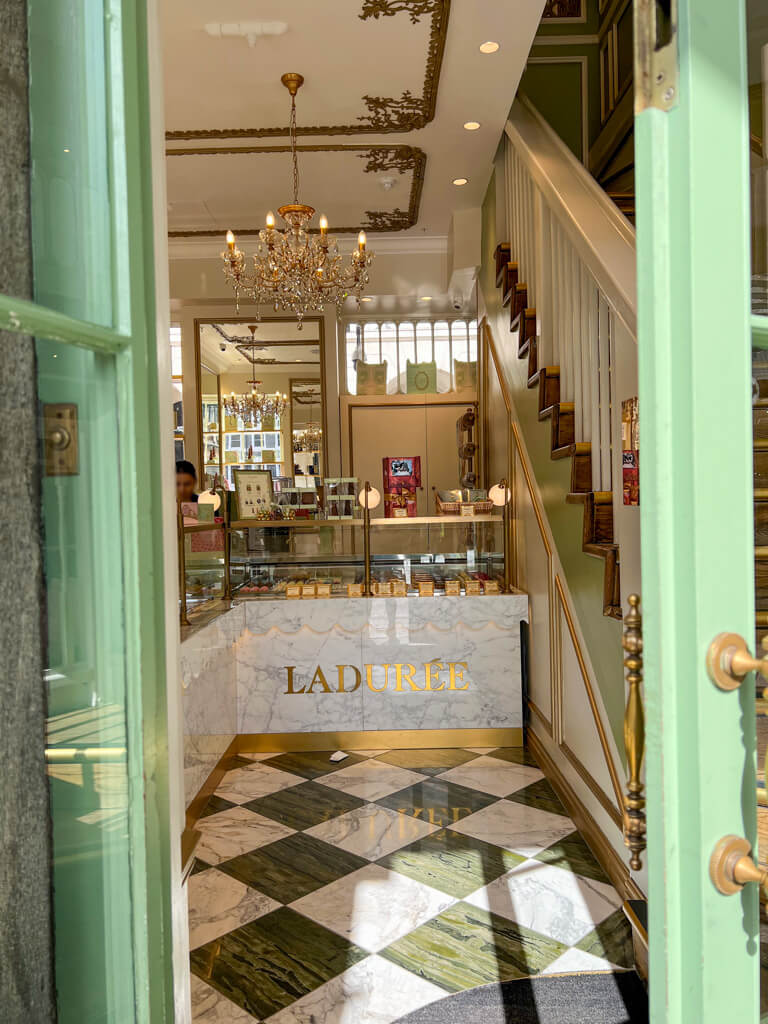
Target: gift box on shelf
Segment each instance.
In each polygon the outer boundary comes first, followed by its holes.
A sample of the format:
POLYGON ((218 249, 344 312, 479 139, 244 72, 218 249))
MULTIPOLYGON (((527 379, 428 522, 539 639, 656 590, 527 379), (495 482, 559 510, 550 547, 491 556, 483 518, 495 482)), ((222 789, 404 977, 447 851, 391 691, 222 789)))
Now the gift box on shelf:
POLYGON ((383 468, 384 513, 386 518, 413 517, 417 515, 416 491, 421 485, 421 476, 420 457, 386 457, 382 460, 383 468))

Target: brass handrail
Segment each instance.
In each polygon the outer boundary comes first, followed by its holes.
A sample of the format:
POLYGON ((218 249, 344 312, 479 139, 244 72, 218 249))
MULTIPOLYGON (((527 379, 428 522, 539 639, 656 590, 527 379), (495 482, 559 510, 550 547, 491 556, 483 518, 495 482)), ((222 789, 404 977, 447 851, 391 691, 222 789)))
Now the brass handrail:
POLYGON ((628 596, 630 610, 624 621, 622 647, 626 653, 623 664, 626 669, 626 680, 629 688, 624 721, 624 739, 627 761, 628 779, 626 796, 624 802, 624 841, 630 852, 630 868, 635 871, 642 868, 641 855, 646 848, 646 823, 644 789, 641 773, 645 752, 645 727, 643 701, 641 691, 643 679, 643 657, 642 618, 639 610, 640 598, 636 593, 628 596))

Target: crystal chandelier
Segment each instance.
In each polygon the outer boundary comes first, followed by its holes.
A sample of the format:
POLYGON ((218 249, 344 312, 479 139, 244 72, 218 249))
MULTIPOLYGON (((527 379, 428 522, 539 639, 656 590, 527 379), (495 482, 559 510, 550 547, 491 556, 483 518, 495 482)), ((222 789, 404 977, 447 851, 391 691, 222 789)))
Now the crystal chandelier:
POLYGON ((321 451, 322 441, 322 429, 318 423, 310 421, 306 426, 294 434, 293 445, 294 452, 310 452, 321 451))
POLYGON ((365 231, 359 232, 357 248, 346 263, 338 249, 336 240, 328 236, 328 223, 324 214, 319 220, 319 236, 310 235, 309 224, 316 209, 299 202, 299 178, 296 142, 296 95, 304 80, 301 74, 289 73, 282 76, 281 81, 291 94, 290 141, 293 169, 293 203, 279 207, 278 212, 289 227, 276 230, 274 214, 270 211, 266 217, 266 228, 259 232, 252 275, 245 270, 245 255, 237 246, 234 234, 228 230, 226 237, 227 249, 220 254, 224 262, 224 273, 234 290, 237 312, 242 295, 257 305, 272 304, 276 312, 283 311, 296 316, 301 330, 303 316, 322 312, 326 304, 335 303, 339 313, 345 299, 351 295, 359 300, 369 281, 368 269, 375 255, 367 250, 365 231))
POLYGON ((223 402, 225 414, 234 415, 242 419, 246 427, 250 425, 255 426, 258 421, 262 423, 267 416, 282 417, 287 406, 287 395, 277 392, 270 394, 258 391, 263 382, 256 379, 256 367, 257 353, 263 349, 262 345, 256 344, 254 335, 258 325, 248 325, 252 341, 239 344, 235 348, 252 364, 252 375, 249 394, 237 394, 233 391, 223 402))

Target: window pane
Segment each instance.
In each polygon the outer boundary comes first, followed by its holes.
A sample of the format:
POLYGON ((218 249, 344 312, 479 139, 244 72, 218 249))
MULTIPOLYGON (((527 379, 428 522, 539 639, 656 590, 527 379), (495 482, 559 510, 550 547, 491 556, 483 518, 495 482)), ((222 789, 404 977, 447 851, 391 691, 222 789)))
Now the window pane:
POLYGON ((448 323, 444 320, 434 323, 434 350, 437 369, 437 392, 446 392, 451 390, 451 379, 450 330, 448 323))
POLYGON ((467 322, 459 320, 452 323, 451 330, 453 345, 453 358, 462 361, 470 361, 467 322))
POLYGON ((381 346, 382 360, 387 362, 387 393, 397 393, 398 389, 397 378, 397 325, 391 322, 381 324, 381 346))
POLYGON ((380 363, 379 334, 379 327, 377 323, 368 323, 364 325, 363 334, 363 341, 364 359, 366 363, 380 363))
POLYGON ((398 390, 403 393, 407 392, 406 379, 406 366, 408 359, 412 362, 416 362, 415 329, 413 323, 401 323, 399 326, 398 339, 399 357, 398 390))
POLYGON ((356 394, 356 365, 357 359, 361 357, 361 352, 359 348, 360 325, 352 323, 347 325, 345 337, 346 363, 346 380, 347 390, 349 394, 356 394))
POLYGON ((469 324, 469 357, 471 361, 477 361, 478 341, 478 324, 476 320, 472 320, 469 324))
POLYGON ((429 362, 433 359, 432 336, 432 325, 428 322, 422 321, 417 324, 416 335, 417 363, 429 362))
POLYGON ((122 167, 110 166, 107 102, 104 4, 98 1, 85 3, 80 0, 29 0, 28 11, 30 79, 29 83, 32 229, 35 298, 38 303, 77 318, 103 325, 113 324, 112 291, 113 276, 110 177, 122 185, 122 167))
POLYGON ((182 377, 182 342, 181 329, 179 325, 171 325, 170 330, 171 364, 171 371, 172 377, 182 377))

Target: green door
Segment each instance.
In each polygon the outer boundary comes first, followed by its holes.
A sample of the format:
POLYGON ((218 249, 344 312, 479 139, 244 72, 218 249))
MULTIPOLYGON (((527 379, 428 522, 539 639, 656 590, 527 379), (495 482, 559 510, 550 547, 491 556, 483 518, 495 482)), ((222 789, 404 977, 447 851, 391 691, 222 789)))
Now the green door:
POLYGON ((58 1017, 61 1024, 122 1024, 173 1020, 170 909, 170 844, 168 803, 160 477, 161 460, 172 457, 159 437, 156 353, 146 3, 142 0, 28 0, 31 227, 35 301, 0 295, 0 327, 34 337, 37 353, 46 608, 48 720, 45 751, 52 813, 55 964, 58 1017))
MULTIPOLYGON (((646 458, 642 467, 642 569, 646 666, 650 991, 652 1024, 721 1024, 725 1021, 756 1022, 759 1018, 759 933, 757 884, 727 883, 737 858, 713 856, 721 839, 756 858, 755 675, 732 661, 738 642, 732 638, 716 651, 709 645, 723 631, 739 636, 755 652, 755 552, 753 509, 752 345, 768 337, 767 320, 750 318, 750 129, 748 117, 747 10, 743 0, 635 0, 637 233, 639 289, 639 410, 646 458), (732 680, 732 690, 717 687, 713 675, 732 680)), ((750 18, 750 81, 764 91, 760 59, 768 34, 764 15, 762 28, 750 18)), ((743 880, 750 861, 744 860, 735 873, 743 880)))

